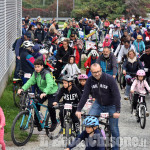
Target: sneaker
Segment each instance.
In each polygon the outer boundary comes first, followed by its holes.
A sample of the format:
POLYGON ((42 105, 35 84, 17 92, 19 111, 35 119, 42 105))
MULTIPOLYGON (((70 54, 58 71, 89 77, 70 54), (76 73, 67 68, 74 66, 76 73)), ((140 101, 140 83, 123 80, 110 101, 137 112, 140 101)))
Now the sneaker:
POLYGON ((53 132, 56 128, 57 127, 57 123, 54 124, 53 122, 50 129, 50 132, 53 132))
POLYGON ((129 100, 129 98, 130 97, 126 96, 125 95, 124 100, 129 100))
POLYGON ((146 117, 149 117, 149 113, 150 112, 146 111, 146 117))
POLYGON ((61 128, 59 132, 59 134, 63 134, 63 128, 61 128))

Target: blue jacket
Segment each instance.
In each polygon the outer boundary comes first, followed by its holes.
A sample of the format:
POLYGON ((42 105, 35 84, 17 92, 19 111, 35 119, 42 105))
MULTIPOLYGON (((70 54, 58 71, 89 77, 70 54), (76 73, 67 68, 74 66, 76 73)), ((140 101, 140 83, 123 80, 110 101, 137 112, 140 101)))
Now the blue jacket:
POLYGON ((20 54, 19 50, 24 41, 24 36, 22 36, 22 37, 18 39, 16 44, 15 51, 16 56, 19 56, 20 54))
POLYGON ((137 39, 137 35, 140 35, 142 36, 142 34, 140 30, 139 34, 136 33, 138 32, 134 31, 132 37, 135 39, 137 39))
POLYGON ((119 90, 116 82, 114 78, 111 76, 105 73, 102 73, 100 80, 95 79, 93 76, 91 76, 87 79, 81 99, 78 106, 77 111, 79 111, 80 112, 84 106, 88 98, 90 93, 93 93, 90 95, 96 99, 101 106, 110 106, 115 105, 116 107, 116 112, 119 111, 120 111, 120 99, 121 99, 119 90))
POLYGON ((74 142, 67 147, 71 149, 73 148, 83 140, 85 141, 86 145, 86 146, 85 150, 105 150, 105 147, 103 137, 101 133, 100 134, 100 130, 96 129, 94 132, 94 133, 93 137, 89 137, 89 134, 85 131, 84 131, 73 141, 74 142))
POLYGON ((145 45, 143 41, 141 41, 138 43, 136 39, 133 43, 133 44, 135 47, 137 52, 139 53, 143 51, 145 51, 145 45))

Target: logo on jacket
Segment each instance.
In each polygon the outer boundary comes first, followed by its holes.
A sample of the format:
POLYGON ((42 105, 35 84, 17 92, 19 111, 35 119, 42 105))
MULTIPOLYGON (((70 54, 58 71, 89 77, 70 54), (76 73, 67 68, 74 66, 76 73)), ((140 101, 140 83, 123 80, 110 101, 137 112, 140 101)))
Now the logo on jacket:
POLYGON ((75 100, 77 96, 77 92, 76 94, 64 94, 64 99, 67 100, 75 100))
MULTIPOLYGON (((100 88, 108 89, 108 86, 103 84, 100 84, 100 88)), ((94 85, 92 85, 92 89, 98 88, 98 85, 96 84, 94 85)))

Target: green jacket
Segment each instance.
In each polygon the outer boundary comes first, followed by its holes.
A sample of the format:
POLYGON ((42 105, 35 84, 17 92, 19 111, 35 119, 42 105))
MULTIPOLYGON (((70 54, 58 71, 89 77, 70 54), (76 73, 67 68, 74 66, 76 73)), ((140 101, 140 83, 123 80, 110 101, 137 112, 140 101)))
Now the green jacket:
POLYGON ((71 27, 68 31, 67 38, 70 38, 70 36, 72 33, 72 32, 77 35, 78 38, 79 36, 78 29, 76 28, 71 27))
POLYGON ((49 71, 45 69, 44 69, 39 73, 34 72, 30 79, 23 85, 22 89, 25 91, 32 85, 38 84, 37 85, 42 92, 46 94, 53 94, 57 92, 58 88, 58 87, 55 81, 49 71))

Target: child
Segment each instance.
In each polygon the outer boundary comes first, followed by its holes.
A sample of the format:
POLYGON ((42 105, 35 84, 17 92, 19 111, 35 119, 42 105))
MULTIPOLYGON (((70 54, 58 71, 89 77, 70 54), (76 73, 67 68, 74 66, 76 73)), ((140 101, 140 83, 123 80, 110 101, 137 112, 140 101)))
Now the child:
POLYGON ((79 84, 77 86, 81 93, 82 94, 83 94, 85 83, 86 85, 86 81, 88 78, 89 77, 85 74, 81 74, 81 76, 80 74, 78 78, 79 80, 79 84))
POLYGON ((119 36, 117 35, 113 35, 113 40, 110 46, 111 47, 113 48, 113 52, 115 52, 117 48, 120 43, 119 38, 118 40, 119 36))
POLYGON ((99 125, 99 121, 96 117, 92 116, 89 116, 84 120, 83 125, 85 126, 85 130, 70 144, 67 149, 64 150, 71 150, 73 148, 83 140, 86 142, 86 146, 85 150, 105 150, 104 140, 102 135, 100 131, 100 130, 97 129, 99 125))
POLYGON ((105 40, 103 43, 103 47, 107 47, 105 46, 109 47, 111 43, 111 41, 109 35, 106 35, 105 40))
MULTIPOLYGON (((131 91, 130 92, 132 93, 137 92, 141 94, 146 94, 145 86, 146 88, 150 93, 150 88, 146 80, 145 79, 145 75, 146 75, 144 70, 138 70, 136 76, 137 74, 137 79, 135 79, 131 87, 131 91)), ((135 115, 137 103, 139 95, 140 94, 134 94, 134 99, 133 103, 134 113, 135 115)), ((146 105, 145 99, 145 96, 143 96, 143 100, 146 105)), ((149 114, 146 110, 146 115, 149 116, 149 114)))
MULTIPOLYGON (((63 77, 63 86, 60 90, 55 99, 55 102, 53 104, 54 106, 58 104, 56 103, 60 101, 59 100, 63 97, 63 101, 64 105, 66 103, 72 104, 70 103, 74 104, 78 104, 81 97, 81 94, 78 88, 77 87, 73 85, 73 81, 74 81, 73 77, 67 75, 63 77)), ((76 115, 75 114, 77 107, 73 107, 72 112, 72 114, 71 115, 75 130, 77 135, 79 134, 79 121, 76 115)), ((61 125, 62 129, 60 131, 61 134, 63 127, 64 114, 65 114, 63 106, 61 109, 60 107, 60 115, 59 113, 60 117, 61 125)))
POLYGON ((77 65, 76 66, 75 60, 75 56, 71 55, 70 55, 68 60, 68 64, 66 64, 64 68, 61 72, 61 74, 64 74, 66 70, 67 71, 67 75, 75 77, 75 83, 77 86, 78 82, 77 75, 80 74, 81 74, 81 72, 77 65))
POLYGON ((2 109, 0 106, 0 145, 2 146, 2 150, 3 150, 7 149, 5 148, 4 137, 4 131, 5 121, 5 117, 2 109))
MULTIPOLYGON (((50 132, 54 131, 57 125, 56 114, 55 109, 52 104, 54 100, 55 95, 56 91, 57 93, 58 87, 50 72, 46 69, 44 68, 44 64, 42 60, 40 59, 36 59, 34 63, 34 66, 35 70, 32 76, 31 77, 22 88, 22 89, 17 90, 19 95, 22 91, 26 91, 31 85, 37 84, 38 87, 40 91, 40 96, 39 103, 44 103, 48 98, 48 108, 50 115, 52 123, 52 125, 50 131, 50 132)), ((35 116, 35 125, 37 126, 39 131, 41 131, 42 130, 40 125, 39 124, 36 114, 35 116)), ((40 105, 36 105, 38 110, 39 112, 40 110, 40 105)))

